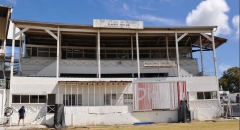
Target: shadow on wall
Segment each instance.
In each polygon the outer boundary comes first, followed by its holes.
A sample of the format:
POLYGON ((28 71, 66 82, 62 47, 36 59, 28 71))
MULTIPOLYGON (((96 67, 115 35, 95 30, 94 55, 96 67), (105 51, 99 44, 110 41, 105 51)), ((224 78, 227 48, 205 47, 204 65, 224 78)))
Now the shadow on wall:
POLYGON ((39 111, 36 118, 34 120, 31 124, 38 124, 39 126, 39 124, 43 125, 46 124, 46 119, 47 109, 47 105, 44 105, 39 111))

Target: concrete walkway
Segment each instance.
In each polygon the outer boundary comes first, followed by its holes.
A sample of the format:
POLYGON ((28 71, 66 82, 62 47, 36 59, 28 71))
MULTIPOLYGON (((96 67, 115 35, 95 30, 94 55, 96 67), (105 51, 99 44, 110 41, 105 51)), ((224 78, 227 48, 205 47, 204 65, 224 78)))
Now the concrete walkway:
POLYGON ((0 126, 0 130, 24 130, 39 129, 43 129, 48 128, 46 126, 42 125, 38 125, 26 124, 25 126, 21 125, 18 126, 17 124, 13 124, 10 128, 10 126, 7 126, 3 127, 5 126, 0 126))

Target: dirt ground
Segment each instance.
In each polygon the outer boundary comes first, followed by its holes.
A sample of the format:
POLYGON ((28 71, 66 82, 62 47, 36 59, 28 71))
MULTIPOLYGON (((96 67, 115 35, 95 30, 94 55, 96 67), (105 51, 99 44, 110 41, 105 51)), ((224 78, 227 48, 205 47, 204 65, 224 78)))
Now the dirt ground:
POLYGON ((84 127, 80 128, 74 127, 68 127, 69 130, 238 130, 240 129, 239 124, 239 120, 234 120, 230 121, 225 121, 215 122, 211 121, 205 122, 199 122, 183 123, 162 123, 150 125, 141 125, 135 126, 131 125, 121 126, 106 126, 88 127, 84 127))

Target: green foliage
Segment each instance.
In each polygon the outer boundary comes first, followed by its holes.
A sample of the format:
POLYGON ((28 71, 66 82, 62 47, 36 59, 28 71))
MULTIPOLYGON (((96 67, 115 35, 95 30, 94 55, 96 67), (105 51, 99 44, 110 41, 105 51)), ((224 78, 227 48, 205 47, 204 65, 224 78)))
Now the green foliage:
POLYGON ((240 76, 240 68, 238 67, 234 67, 230 68, 226 71, 224 71, 222 76, 219 80, 219 85, 222 86, 222 87, 224 91, 235 92, 239 92, 239 88, 240 76))

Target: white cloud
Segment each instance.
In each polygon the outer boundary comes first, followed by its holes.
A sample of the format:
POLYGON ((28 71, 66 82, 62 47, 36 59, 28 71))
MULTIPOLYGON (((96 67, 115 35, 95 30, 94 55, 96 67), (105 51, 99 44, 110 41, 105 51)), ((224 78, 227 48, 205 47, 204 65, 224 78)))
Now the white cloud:
POLYGON ((235 33, 237 38, 239 38, 239 15, 237 15, 233 17, 232 22, 233 25, 236 29, 236 33, 235 33))
POLYGON ((131 0, 123 2, 124 1, 116 0, 98 0, 98 2, 104 5, 107 10, 111 13, 115 15, 115 14, 131 18, 133 20, 141 20, 145 22, 149 22, 153 23, 157 25, 182 25, 182 21, 180 24, 180 22, 173 19, 164 18, 157 15, 153 15, 146 12, 152 10, 157 10, 153 8, 153 4, 156 4, 156 1, 152 0, 147 0, 149 1, 143 0, 131 0), (140 9, 142 10, 139 10, 140 9))
POLYGON ((157 23, 161 23, 167 25, 176 25, 179 23, 177 21, 170 19, 159 17, 151 15, 139 15, 135 16, 135 18, 145 21, 147 21, 157 23))
POLYGON ((220 72, 222 72, 232 67, 233 67, 233 66, 225 64, 226 63, 221 63, 223 64, 220 64, 218 68, 219 68, 220 72))
POLYGON ((149 10, 157 10, 152 8, 146 7, 139 6, 140 9, 149 10))
POLYGON ((186 24, 190 26, 216 26, 217 24, 218 28, 216 34, 222 34, 227 35, 231 33, 231 29, 228 24, 228 15, 226 14, 229 10, 230 9, 225 0, 206 0, 204 1, 203 1, 193 10, 189 13, 186 19, 186 24))
POLYGON ((129 8, 127 4, 125 3, 123 3, 123 6, 124 10, 129 10, 129 8))
POLYGON ((17 0, 5 0, 8 2, 14 5, 16 5, 17 4, 17 0))

